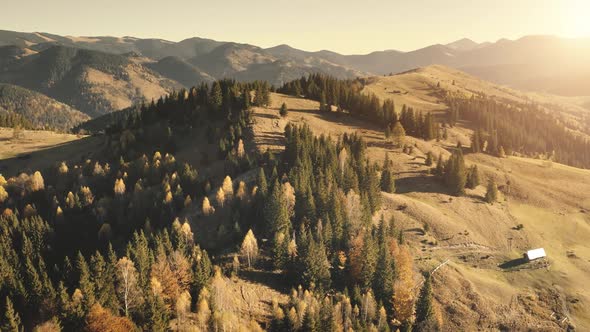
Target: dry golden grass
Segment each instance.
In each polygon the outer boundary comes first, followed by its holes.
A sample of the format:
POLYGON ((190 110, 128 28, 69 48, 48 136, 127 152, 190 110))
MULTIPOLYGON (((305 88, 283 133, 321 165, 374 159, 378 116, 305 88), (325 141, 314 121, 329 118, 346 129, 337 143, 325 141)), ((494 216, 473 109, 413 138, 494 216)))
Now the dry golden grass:
POLYGON ((13 176, 22 171, 33 171, 43 169, 54 164, 58 161, 62 161, 74 160, 79 161, 81 156, 86 155, 96 150, 99 143, 99 139, 92 137, 58 133, 47 131, 23 131, 23 137, 18 139, 13 139, 13 129, 4 128, 0 128, 0 174, 7 176, 13 176))
POLYGON ((125 69, 127 79, 121 79, 109 74, 87 67, 84 80, 90 85, 90 91, 94 94, 101 96, 111 104, 111 108, 115 110, 123 109, 132 106, 135 101, 140 98, 144 98, 149 101, 153 99, 156 100, 162 96, 170 92, 164 86, 173 84, 165 80, 160 78, 141 68, 135 64, 130 64, 125 69))
POLYGON ((545 106, 552 112, 558 112, 562 115, 564 120, 575 124, 582 120, 583 116, 589 114, 590 110, 587 108, 589 97, 565 97, 536 92, 523 92, 485 81, 455 69, 439 65, 433 65, 390 76, 372 77, 368 79, 369 83, 364 89, 364 93, 373 93, 382 100, 392 99, 395 103, 398 113, 404 104, 413 108, 417 111, 439 113, 449 108, 443 102, 445 94, 450 93, 469 97, 475 93, 483 93, 487 95, 514 102, 525 103, 534 102, 545 106))

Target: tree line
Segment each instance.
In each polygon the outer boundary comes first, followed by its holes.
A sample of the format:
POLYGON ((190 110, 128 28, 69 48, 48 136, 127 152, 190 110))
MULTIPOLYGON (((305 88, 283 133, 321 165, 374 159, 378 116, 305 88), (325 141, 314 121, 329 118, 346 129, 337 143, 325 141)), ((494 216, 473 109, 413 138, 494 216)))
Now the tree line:
POLYGON ((577 134, 544 108, 534 103, 520 103, 508 101, 500 101, 494 98, 483 95, 475 95, 470 98, 463 98, 449 95, 447 102, 450 108, 448 115, 449 124, 453 125, 458 119, 470 121, 475 127, 472 143, 472 152, 483 152, 502 157, 516 153, 531 157, 540 157, 573 166, 584 168, 590 167, 590 141, 583 135, 577 134))
POLYGON ((388 99, 381 102, 377 96, 371 93, 363 93, 364 79, 342 80, 326 75, 317 73, 286 83, 276 91, 295 96, 300 96, 320 102, 320 110, 331 110, 334 105, 339 112, 346 111, 353 115, 360 116, 384 127, 385 132, 392 130, 395 125, 399 121, 408 135, 430 140, 438 137, 439 126, 430 113, 425 114, 403 104, 400 114, 396 111, 394 100, 388 99))

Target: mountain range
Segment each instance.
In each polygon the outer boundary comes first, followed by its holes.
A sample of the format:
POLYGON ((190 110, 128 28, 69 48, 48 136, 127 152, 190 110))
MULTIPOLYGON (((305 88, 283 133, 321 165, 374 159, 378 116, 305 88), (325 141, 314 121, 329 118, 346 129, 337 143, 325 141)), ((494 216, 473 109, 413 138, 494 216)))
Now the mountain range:
POLYGON ((265 80, 276 86, 310 73, 320 72, 339 78, 351 78, 398 73, 434 64, 446 65, 466 72, 486 80, 524 90, 540 91, 563 95, 590 95, 590 39, 568 39, 550 36, 529 36, 514 40, 502 39, 493 43, 478 43, 466 38, 445 45, 438 44, 407 52, 393 50, 381 51, 363 55, 345 55, 326 50, 314 52, 303 51, 286 45, 264 48, 252 45, 195 38, 174 42, 158 39, 143 39, 131 37, 80 37, 62 36, 46 33, 31 33, 0 31, 0 82, 16 85, 45 94, 93 117, 130 106, 141 101, 154 99, 172 90, 222 78, 232 78, 243 81, 265 80))

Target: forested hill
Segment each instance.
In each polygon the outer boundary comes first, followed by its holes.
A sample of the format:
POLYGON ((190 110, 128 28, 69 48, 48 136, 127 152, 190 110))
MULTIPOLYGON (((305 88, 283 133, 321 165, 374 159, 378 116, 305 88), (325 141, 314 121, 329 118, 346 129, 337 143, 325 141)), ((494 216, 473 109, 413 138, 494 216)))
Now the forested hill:
POLYGON ((165 79, 138 63, 138 58, 128 55, 117 55, 60 46, 52 46, 38 53, 10 60, 0 71, 0 81, 19 86, 42 93, 61 102, 76 108, 90 116, 96 116, 114 110, 125 108, 142 101, 160 97, 175 88, 179 88, 180 84, 165 79))
POLYGON ((51 129, 65 131, 80 123, 88 120, 89 116, 53 99, 39 93, 16 86, 7 84, 0 84, 0 119, 3 115, 7 118, 11 116, 22 119, 22 121, 6 121, 0 122, 0 126, 5 127, 11 127, 18 125, 28 128, 41 129, 51 129))
POLYGON ((382 168, 368 161, 363 138, 352 134, 337 141, 319 138, 306 127, 289 126, 285 132, 286 150, 278 155, 246 153, 248 127, 252 121, 251 107, 269 105, 269 85, 259 82, 246 84, 224 81, 177 92, 139 109, 106 130, 104 150, 97 150, 92 159, 74 163, 63 162, 49 169, 1 180, 0 269, 3 273, 0 288, 6 318, 2 322, 6 328, 61 327, 69 331, 81 330, 100 331, 107 325, 114 330, 187 328, 260 330, 262 326, 272 331, 296 331, 298 326, 307 331, 326 331, 348 326, 389 329, 391 324, 405 328, 438 326, 442 322, 429 312, 432 294, 427 278, 414 320, 414 302, 406 302, 415 277, 411 256, 399 230, 387 219, 374 225, 371 218, 381 207, 381 189, 394 191, 393 176, 387 182, 378 170, 382 168), (290 301, 265 305, 264 314, 244 317, 232 294, 233 284, 254 267, 260 273, 278 281, 283 289, 301 287, 290 301), (255 173, 252 181, 234 183, 231 179, 245 172, 255 173), (339 308, 353 306, 368 314, 360 316, 347 309, 342 315, 339 308), (187 148, 195 149, 200 158, 180 157, 187 148), (331 294, 333 301, 324 301, 325 294, 331 294))

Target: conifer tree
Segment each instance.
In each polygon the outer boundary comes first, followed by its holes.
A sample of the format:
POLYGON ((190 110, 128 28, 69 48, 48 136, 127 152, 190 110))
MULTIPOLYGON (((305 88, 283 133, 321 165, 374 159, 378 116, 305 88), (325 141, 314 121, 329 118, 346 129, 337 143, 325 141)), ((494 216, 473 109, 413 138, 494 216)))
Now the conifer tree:
POLYGON ((467 177, 466 187, 472 189, 476 188, 480 183, 480 176, 479 171, 477 167, 477 165, 474 165, 469 169, 467 177))
POLYGON ((329 105, 327 103, 326 99, 326 95, 325 92, 322 91, 320 99, 320 103, 319 110, 322 112, 327 112, 330 110, 328 109, 329 105))
POLYGON ((95 303, 94 283, 92 283, 90 271, 86 261, 83 255, 79 251, 76 263, 79 276, 79 288, 82 293, 84 305, 87 310, 95 303))
POLYGON ((6 297, 5 311, 4 316, 4 323, 2 327, 2 331, 11 332, 20 332, 24 331, 19 314, 14 310, 13 304, 9 297, 6 297))
POLYGON ((506 154, 504 149, 503 146, 499 146, 498 151, 498 157, 501 158, 506 158, 506 154))
POLYGON ((288 113, 288 109, 286 103, 283 103, 281 106, 279 113, 281 117, 286 117, 288 113))
POLYGON ((264 207, 264 218, 266 229, 270 234, 275 234, 281 232, 288 234, 291 230, 291 226, 288 214, 288 211, 281 184, 276 180, 266 200, 266 203, 264 207))
POLYGON ((428 166, 432 166, 433 162, 434 163, 433 159, 434 157, 432 153, 433 152, 429 152, 431 151, 427 152, 425 160, 425 165, 428 166))
POLYGON ((389 226, 382 216, 378 234, 379 248, 373 288, 377 299, 383 302, 390 311, 392 307, 391 299, 392 300, 395 278, 395 269, 393 260, 390 252, 388 230, 389 226))
POLYGON ((492 178, 488 181, 487 190, 485 196, 485 201, 488 203, 492 204, 497 201, 498 197, 498 189, 496 184, 493 178, 492 178))
POLYGON ((364 289, 368 289, 373 286, 373 279, 375 274, 377 263, 378 248, 377 248, 373 238, 370 234, 366 234, 363 239, 364 241, 361 253, 362 261, 361 280, 361 285, 364 289))
POLYGON ((478 129, 474 131, 471 142, 471 148, 473 153, 477 153, 481 152, 481 137, 480 130, 478 129))
POLYGON ((222 105, 223 99, 222 90, 219 81, 217 81, 213 83, 209 97, 209 101, 211 104, 215 109, 219 109, 222 105))
POLYGON ((381 176, 380 186, 382 191, 389 193, 394 193, 395 191, 395 179, 389 158, 388 154, 386 154, 386 158, 385 159, 381 176))
POLYGON ((417 331, 426 331, 439 330, 432 324, 435 324, 433 303, 432 294, 431 276, 426 276, 426 279, 421 289, 417 299, 416 306, 416 316, 415 325, 417 331))
POLYGON ((391 136, 392 134, 393 143, 398 147, 402 147, 404 143, 406 134, 406 132, 400 121, 397 121, 394 125, 392 131, 391 136))
POLYGON ((449 159, 445 167, 445 174, 446 182, 450 190, 453 195, 460 196, 464 194, 464 190, 466 182, 466 172, 464 160, 462 152, 460 146, 453 153, 453 155, 449 159))
POLYGON ((267 179, 263 168, 261 166, 257 175, 256 182, 257 188, 258 186, 257 194, 259 194, 263 197, 267 197, 266 196, 268 192, 268 188, 267 179))
MULTIPOLYGON (((317 287, 324 290, 328 290, 331 283, 330 269, 330 264, 328 260, 324 244, 321 242, 316 242, 310 234, 308 236, 309 239, 306 250, 301 250, 302 255, 300 257, 302 262, 303 272, 301 276, 304 285, 309 286, 313 284, 317 287)), ((303 243, 302 247, 306 245, 303 243)))
POLYGON ((440 177, 442 177, 444 174, 444 162, 442 158, 442 153, 440 153, 437 159, 437 162, 435 170, 435 174, 440 177))

